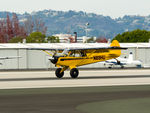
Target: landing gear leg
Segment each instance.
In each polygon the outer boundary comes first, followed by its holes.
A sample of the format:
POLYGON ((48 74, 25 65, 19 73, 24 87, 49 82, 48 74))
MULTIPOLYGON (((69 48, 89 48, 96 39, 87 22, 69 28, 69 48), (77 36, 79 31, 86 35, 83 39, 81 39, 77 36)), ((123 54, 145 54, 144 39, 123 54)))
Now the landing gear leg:
POLYGON ((74 68, 70 70, 70 76, 73 78, 77 78, 79 74, 79 73, 78 69, 74 68))

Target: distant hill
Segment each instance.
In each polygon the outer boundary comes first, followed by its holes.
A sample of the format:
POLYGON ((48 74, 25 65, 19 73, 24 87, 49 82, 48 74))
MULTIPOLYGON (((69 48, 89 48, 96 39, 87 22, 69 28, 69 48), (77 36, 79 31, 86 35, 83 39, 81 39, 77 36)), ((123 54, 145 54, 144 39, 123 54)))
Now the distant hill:
MULTIPOLYGON (((141 16, 125 16, 122 18, 112 19, 111 17, 107 16, 99 15, 92 13, 88 13, 80 11, 81 12, 71 11, 72 10, 65 12, 61 11, 47 10, 42 10, 44 11, 34 12, 30 14, 28 13, 21 14, 17 14, 19 18, 20 22, 22 22, 30 15, 34 17, 39 18, 44 22, 46 23, 44 24, 48 27, 47 34, 50 35, 61 33, 68 33, 73 34, 73 32, 77 32, 79 36, 85 36, 86 34, 85 27, 87 26, 84 24, 89 23, 88 30, 88 36, 93 36, 100 37, 102 36, 108 38, 112 38, 118 34, 129 30, 130 31, 136 29, 141 29, 150 30, 150 16, 145 16, 147 17, 141 16)), ((11 12, 0 12, 0 18, 6 18, 7 13, 11 16, 12 14, 11 12)))

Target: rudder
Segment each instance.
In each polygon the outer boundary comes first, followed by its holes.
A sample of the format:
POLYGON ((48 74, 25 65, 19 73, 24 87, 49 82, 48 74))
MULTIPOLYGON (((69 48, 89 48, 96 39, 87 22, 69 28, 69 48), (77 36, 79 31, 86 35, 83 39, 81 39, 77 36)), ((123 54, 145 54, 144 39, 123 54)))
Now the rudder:
POLYGON ((118 41, 117 40, 113 40, 111 44, 110 43, 110 47, 114 47, 119 49, 115 49, 110 50, 111 54, 115 54, 117 56, 113 58, 115 58, 119 57, 121 54, 121 49, 118 48, 120 48, 120 45, 118 41))
POLYGON ((120 45, 118 41, 117 40, 113 40, 110 46, 111 47, 120 47, 120 45))

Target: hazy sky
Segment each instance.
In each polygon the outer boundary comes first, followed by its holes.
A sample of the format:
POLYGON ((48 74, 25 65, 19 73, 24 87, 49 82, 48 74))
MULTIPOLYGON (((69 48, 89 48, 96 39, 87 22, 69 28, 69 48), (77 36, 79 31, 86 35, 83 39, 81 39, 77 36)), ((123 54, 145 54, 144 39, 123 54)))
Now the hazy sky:
POLYGON ((150 15, 150 0, 0 0, 0 11, 6 11, 17 12, 21 13, 28 12, 37 11, 45 9, 61 10, 66 11, 71 10, 82 11, 99 14, 102 14, 106 16, 111 16, 112 18, 121 17, 125 15, 138 15, 145 16, 150 15))

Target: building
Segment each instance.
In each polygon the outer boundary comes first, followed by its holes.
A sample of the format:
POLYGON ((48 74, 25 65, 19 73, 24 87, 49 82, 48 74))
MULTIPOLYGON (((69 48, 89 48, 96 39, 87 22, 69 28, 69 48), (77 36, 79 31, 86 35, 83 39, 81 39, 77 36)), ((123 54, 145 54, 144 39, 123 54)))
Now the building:
POLYGON ((60 42, 62 43, 66 43, 75 42, 75 36, 73 36, 70 34, 56 34, 52 36, 60 37, 59 38, 60 42))
MULTIPOLYGON (((83 47, 81 48, 90 47, 107 47, 110 45, 106 43, 66 43, 50 43, 32 44, 25 44, 19 43, 17 44, 0 44, 0 57, 7 56, 21 56, 22 58, 13 59, 1 60, 0 63, 2 63, 2 65, 0 65, 0 69, 4 70, 7 69, 42 69, 55 68, 55 67, 49 60, 48 61, 49 57, 45 52, 38 50, 28 50, 28 48, 36 47, 36 48, 40 47, 51 48, 70 48, 83 47)), ((121 47, 126 47, 130 49, 126 50, 123 50, 122 53, 121 57, 125 57, 126 56, 128 57, 129 52, 133 52, 134 58, 136 60, 141 60, 143 63, 143 67, 150 67, 150 43, 120 43, 121 47)), ((94 67, 97 68, 101 68, 104 66, 96 62, 96 64, 88 65, 84 67, 89 68, 94 67)))

